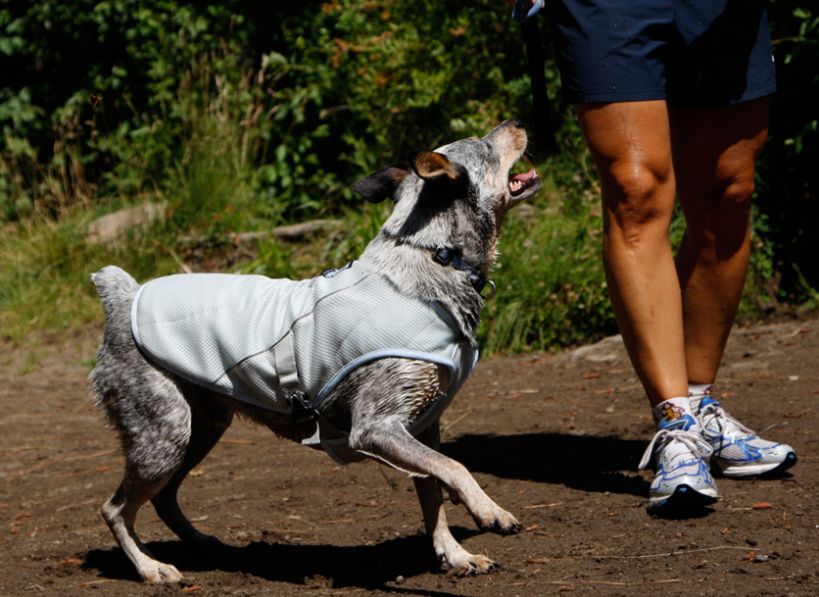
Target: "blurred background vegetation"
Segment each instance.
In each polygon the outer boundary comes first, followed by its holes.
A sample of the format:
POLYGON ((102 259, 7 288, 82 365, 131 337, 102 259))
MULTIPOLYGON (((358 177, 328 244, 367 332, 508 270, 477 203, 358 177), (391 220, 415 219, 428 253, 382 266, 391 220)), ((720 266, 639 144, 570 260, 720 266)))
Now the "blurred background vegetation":
MULTIPOLYGON (((363 204, 349 190, 352 181, 374 169, 463 136, 483 133, 507 117, 533 122, 525 51, 519 26, 509 18, 510 8, 500 0, 451 1, 346 0, 282 2, 150 0, 1 0, 0 15, 0 336, 13 343, 40 342, 50 334, 74 333, 102 317, 87 275, 108 262, 119 263, 139 279, 177 271, 214 269, 292 276, 312 275, 356 256, 377 230, 389 206, 363 204), (100 215, 147 202, 163 205, 167 216, 112 243, 89 243, 87 226, 100 215), (276 226, 317 219, 341 222, 294 241, 269 232, 276 226)), ((559 152, 537 164, 546 182, 544 191, 505 225, 497 271, 498 295, 488 305, 481 338, 489 351, 551 350, 615 332, 599 257, 601 232, 597 182, 570 106, 563 104, 546 21, 541 19, 551 106, 543 106, 558 131, 559 152)), ((752 267, 741 308, 744 321, 816 306, 819 270, 810 230, 818 223, 819 11, 806 0, 769 2, 779 79, 770 138, 760 164, 752 267)), ((678 239, 685 225, 677 218, 671 232, 678 239)))

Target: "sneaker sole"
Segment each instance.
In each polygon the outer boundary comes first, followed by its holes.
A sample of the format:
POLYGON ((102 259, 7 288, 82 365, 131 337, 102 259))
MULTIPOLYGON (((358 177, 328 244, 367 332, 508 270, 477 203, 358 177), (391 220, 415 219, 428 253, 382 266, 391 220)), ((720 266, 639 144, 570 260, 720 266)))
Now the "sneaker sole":
POLYGON ((721 465, 720 462, 715 460, 714 463, 722 476, 729 477, 750 477, 783 472, 796 464, 798 460, 795 452, 788 452, 782 462, 752 465, 721 465))
POLYGON ((670 496, 651 502, 647 509, 650 514, 660 516, 700 510, 718 501, 718 497, 705 494, 695 490, 686 484, 681 484, 675 488, 674 492, 670 496))

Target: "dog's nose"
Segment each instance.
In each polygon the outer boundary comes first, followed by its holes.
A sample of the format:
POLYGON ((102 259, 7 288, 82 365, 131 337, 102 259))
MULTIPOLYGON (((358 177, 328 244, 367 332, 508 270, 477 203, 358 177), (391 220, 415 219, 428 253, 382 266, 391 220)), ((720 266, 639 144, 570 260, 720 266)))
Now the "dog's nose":
POLYGON ((494 139, 496 136, 511 135, 515 137, 526 137, 527 133, 524 125, 521 121, 514 119, 509 119, 502 122, 486 135, 485 139, 494 139))
POLYGON ((515 128, 520 129, 524 128, 524 124, 520 121, 516 119, 508 119, 500 123, 497 127, 498 129, 507 128, 515 128))

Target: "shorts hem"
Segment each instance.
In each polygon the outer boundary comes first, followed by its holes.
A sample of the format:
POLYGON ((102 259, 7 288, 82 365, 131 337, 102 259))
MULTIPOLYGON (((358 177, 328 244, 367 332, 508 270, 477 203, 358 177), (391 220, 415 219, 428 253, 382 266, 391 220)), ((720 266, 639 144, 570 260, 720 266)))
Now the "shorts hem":
POLYGON ((770 82, 746 90, 737 98, 706 98, 692 97, 682 98, 671 96, 664 90, 631 91, 619 93, 609 91, 603 92, 579 93, 570 91, 562 93, 564 100, 571 104, 613 103, 639 101, 666 100, 669 105, 710 107, 729 106, 750 101, 775 94, 776 90, 776 82, 770 82))
POLYGON ((722 107, 735 105, 751 101, 772 95, 776 93, 777 89, 775 82, 770 82, 744 90, 742 94, 735 98, 699 98, 695 97, 685 98, 676 98, 672 96, 667 99, 669 105, 699 107, 722 107))
POLYGON ((667 95, 666 90, 644 90, 640 91, 612 92, 613 91, 583 93, 573 92, 564 92, 563 96, 566 101, 572 104, 599 103, 610 103, 621 102, 662 100, 666 99, 667 95))

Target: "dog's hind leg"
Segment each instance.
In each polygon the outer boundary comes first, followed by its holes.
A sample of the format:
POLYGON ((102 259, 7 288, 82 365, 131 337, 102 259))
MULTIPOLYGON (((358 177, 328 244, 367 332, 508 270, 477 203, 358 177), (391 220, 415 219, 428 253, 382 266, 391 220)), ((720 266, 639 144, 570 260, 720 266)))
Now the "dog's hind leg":
POLYGON ((134 524, 138 510, 170 477, 148 481, 141 479, 138 473, 132 469, 126 469, 125 477, 113 496, 106 501, 101 511, 104 518, 116 540, 143 580, 156 583, 173 583, 182 580, 182 574, 172 565, 163 563, 153 558, 134 530, 134 524))
POLYGON ((179 388, 173 381, 132 355, 133 359, 119 360, 104 352, 95 370, 95 386, 110 418, 118 428, 126 461, 124 477, 116 492, 103 505, 101 513, 118 543, 143 579, 155 583, 176 583, 183 577, 174 566, 160 562, 151 556, 136 534, 134 524, 139 508, 160 493, 183 464, 191 435, 191 408, 179 388))
POLYGON ((221 544, 216 538, 199 531, 191 524, 178 505, 177 496, 180 485, 191 470, 198 465, 216 444, 229 426, 234 412, 217 399, 203 395, 197 397, 192 405, 191 422, 191 433, 183 461, 170 480, 152 499, 155 510, 162 521, 183 541, 203 549, 221 544))
MULTIPOLYGON (((436 555, 443 568, 451 570, 454 574, 465 575, 491 572, 495 567, 495 563, 485 555, 473 554, 466 551, 451 534, 447 520, 439 481, 435 477, 427 476, 413 479, 423 514, 426 531, 431 538, 436 555)), ((437 451, 440 443, 439 424, 437 420, 417 438, 426 445, 437 451)))
MULTIPOLYGON (((163 563, 153 558, 135 533, 134 524, 139 508, 160 493, 183 464, 191 435, 191 410, 187 401, 175 383, 155 370, 134 368, 129 370, 132 375, 120 377, 122 395, 117 399, 110 393, 105 394, 112 413, 114 408, 126 459, 124 479, 115 493, 102 507, 102 515, 120 546, 144 580, 156 583, 170 583, 180 581, 182 576, 174 566, 163 563)), ((109 365, 106 358, 97 366, 104 368, 109 365)))

